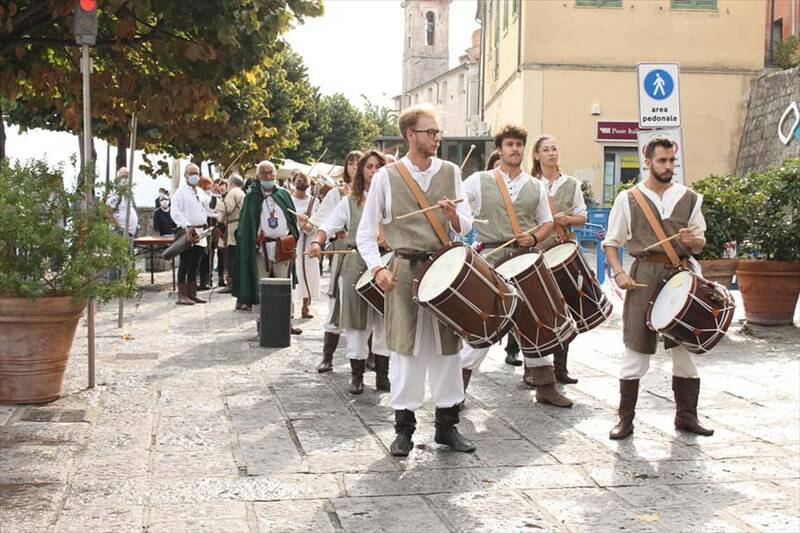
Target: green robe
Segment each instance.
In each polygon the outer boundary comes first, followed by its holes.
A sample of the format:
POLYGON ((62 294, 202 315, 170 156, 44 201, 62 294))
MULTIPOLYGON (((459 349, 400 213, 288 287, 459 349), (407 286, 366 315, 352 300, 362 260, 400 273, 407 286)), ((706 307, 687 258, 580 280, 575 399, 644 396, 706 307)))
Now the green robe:
MULTIPOLYGON (((264 196, 257 183, 246 196, 241 210, 239 224, 236 234, 237 245, 236 250, 236 271, 232 294, 238 298, 238 304, 260 304, 260 287, 257 263, 258 258, 255 243, 260 227, 261 209, 263 204, 264 196)), ((294 205, 289 192, 279 186, 272 195, 276 203, 281 209, 286 219, 290 234, 297 239, 299 235, 296 218, 289 210, 294 210, 294 205)), ((293 286, 297 284, 297 273, 293 263, 292 268, 293 286)))

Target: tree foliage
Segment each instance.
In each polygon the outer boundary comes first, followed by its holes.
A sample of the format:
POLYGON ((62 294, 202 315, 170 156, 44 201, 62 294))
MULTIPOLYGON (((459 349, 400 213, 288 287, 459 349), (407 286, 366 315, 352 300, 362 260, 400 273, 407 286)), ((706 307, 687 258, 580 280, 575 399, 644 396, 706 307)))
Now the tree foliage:
POLYGON ((370 122, 362 112, 351 104, 343 94, 337 93, 323 98, 323 112, 327 113, 330 119, 331 128, 325 139, 324 144, 328 149, 326 159, 332 161, 343 162, 348 152, 355 150, 363 150, 371 145, 373 140, 379 133, 378 127, 374 123, 370 122))

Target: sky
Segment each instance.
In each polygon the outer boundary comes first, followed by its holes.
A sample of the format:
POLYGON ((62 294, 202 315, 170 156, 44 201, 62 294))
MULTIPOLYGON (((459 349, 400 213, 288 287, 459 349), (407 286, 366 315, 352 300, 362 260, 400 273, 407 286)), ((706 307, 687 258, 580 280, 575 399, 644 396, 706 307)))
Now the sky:
MULTIPOLYGON (((285 37, 292 47, 303 56, 312 84, 318 86, 323 94, 344 93, 353 104, 362 107, 364 94, 373 104, 393 106, 391 98, 401 92, 404 21, 400 0, 326 0, 324 16, 305 21, 288 32, 285 37)), ((79 151, 78 137, 67 133, 33 130, 21 135, 17 126, 7 126, 6 152, 12 158, 24 159, 44 157, 52 164, 63 163, 68 186, 73 184, 77 173, 69 162, 71 156, 79 151)), ((457 66, 458 58, 471 43, 471 34, 478 26, 474 19, 476 0, 453 0, 450 6, 449 35, 450 67, 457 66)), ((170 188, 170 180, 164 177, 155 179, 134 173, 136 204, 142 206, 152 206, 159 187, 170 188)), ((98 156, 97 166, 99 177, 105 179, 106 157, 106 143, 96 138, 95 145, 98 156)), ((116 149, 112 146, 110 150, 111 168, 116 157, 116 149)), ((141 154, 137 152, 135 167, 141 163, 141 154)))

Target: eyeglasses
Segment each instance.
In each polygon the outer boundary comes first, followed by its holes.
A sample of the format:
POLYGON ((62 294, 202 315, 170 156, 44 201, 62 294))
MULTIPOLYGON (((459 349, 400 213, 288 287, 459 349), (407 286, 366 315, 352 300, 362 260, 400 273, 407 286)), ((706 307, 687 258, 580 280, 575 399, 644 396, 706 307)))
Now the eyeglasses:
POLYGON ((412 129, 413 132, 421 133, 425 133, 431 138, 435 138, 435 137, 443 135, 443 130, 431 128, 432 129, 428 129, 422 130, 412 129))

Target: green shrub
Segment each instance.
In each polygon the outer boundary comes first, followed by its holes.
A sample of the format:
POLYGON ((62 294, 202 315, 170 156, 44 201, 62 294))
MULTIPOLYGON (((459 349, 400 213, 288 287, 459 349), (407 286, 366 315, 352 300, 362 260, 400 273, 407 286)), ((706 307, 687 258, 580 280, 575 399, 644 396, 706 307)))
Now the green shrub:
POLYGON ((744 179, 731 175, 711 176, 692 183, 692 189, 703 196, 701 208, 707 227, 705 234, 706 244, 700 255, 700 259, 708 260, 723 258, 726 243, 734 241, 741 246, 746 237, 749 225, 748 214, 750 208, 748 204, 751 200, 751 194, 749 189, 753 186, 752 180, 744 179))
POLYGON ((51 296, 74 296, 76 300, 94 297, 103 300, 132 295, 135 289, 136 272, 127 239, 113 231, 108 218, 110 209, 101 201, 84 210, 84 194, 80 188, 71 192, 64 189, 62 167, 50 168, 45 161, 31 160, 24 163, 0 161, 0 241, 3 247, 0 257, 0 297, 22 297, 32 299, 51 296), (108 271, 126 269, 128 274, 113 281, 105 281, 108 271))
POLYGON ((773 63, 783 69, 788 69, 800 66, 800 35, 796 34, 783 41, 773 43, 773 63))

